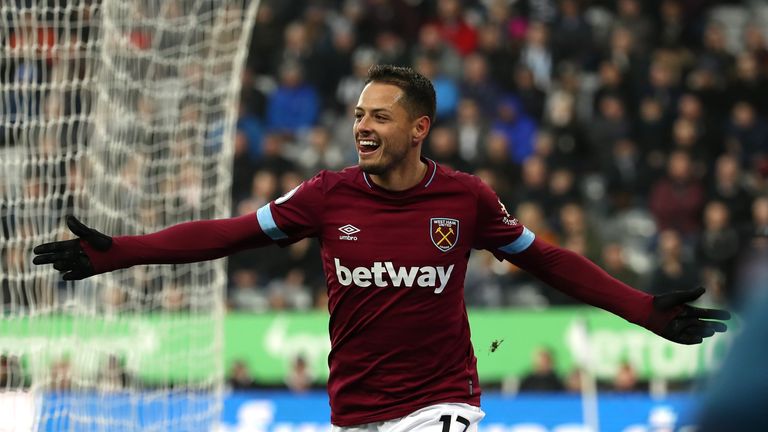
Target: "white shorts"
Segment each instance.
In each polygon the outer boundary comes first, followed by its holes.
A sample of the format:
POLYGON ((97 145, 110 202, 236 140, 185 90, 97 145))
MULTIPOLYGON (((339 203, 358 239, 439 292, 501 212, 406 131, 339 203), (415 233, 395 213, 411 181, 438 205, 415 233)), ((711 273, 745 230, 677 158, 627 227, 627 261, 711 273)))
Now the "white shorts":
POLYGON ((347 427, 332 426, 331 432, 477 432, 478 424, 486 414, 478 407, 463 403, 441 403, 420 409, 404 417, 386 421, 347 427))

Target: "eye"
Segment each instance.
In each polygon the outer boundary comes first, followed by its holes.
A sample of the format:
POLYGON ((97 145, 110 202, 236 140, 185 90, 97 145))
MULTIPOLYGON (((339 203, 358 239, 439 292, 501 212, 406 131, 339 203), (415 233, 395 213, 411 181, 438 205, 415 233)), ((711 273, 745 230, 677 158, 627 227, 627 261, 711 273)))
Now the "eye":
POLYGON ((354 118, 357 120, 361 119, 363 116, 363 114, 359 112, 357 112, 354 114, 354 118))

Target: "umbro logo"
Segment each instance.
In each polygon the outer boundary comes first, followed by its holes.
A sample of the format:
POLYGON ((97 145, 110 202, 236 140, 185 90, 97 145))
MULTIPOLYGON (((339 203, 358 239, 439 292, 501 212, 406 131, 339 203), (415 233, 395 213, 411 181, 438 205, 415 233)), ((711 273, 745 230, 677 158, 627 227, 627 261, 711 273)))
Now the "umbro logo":
POLYGON ((338 228, 344 235, 339 236, 339 240, 357 241, 358 237, 352 235, 362 231, 353 225, 348 224, 338 228))

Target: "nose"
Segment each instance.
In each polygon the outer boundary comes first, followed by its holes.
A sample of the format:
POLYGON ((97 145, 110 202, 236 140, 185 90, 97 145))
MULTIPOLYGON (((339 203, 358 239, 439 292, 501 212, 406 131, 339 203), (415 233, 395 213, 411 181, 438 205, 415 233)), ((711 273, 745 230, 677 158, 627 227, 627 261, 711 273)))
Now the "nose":
POLYGON ((355 130, 359 133, 365 135, 369 132, 371 131, 369 117, 366 115, 364 115, 358 119, 355 126, 355 130))

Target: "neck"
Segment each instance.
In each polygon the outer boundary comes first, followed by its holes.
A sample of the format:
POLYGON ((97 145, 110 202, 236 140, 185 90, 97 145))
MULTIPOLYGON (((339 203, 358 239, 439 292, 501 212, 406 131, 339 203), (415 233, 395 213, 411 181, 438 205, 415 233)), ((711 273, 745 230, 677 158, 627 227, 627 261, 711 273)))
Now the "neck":
POLYGON ((384 174, 375 175, 370 173, 369 177, 377 186, 390 191, 401 191, 409 189, 417 185, 425 176, 429 165, 423 161, 419 157, 407 163, 403 163, 384 174))

